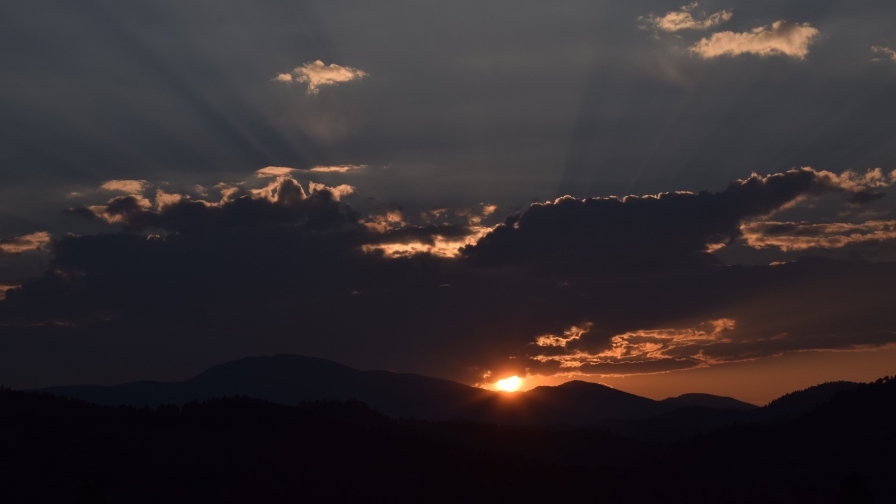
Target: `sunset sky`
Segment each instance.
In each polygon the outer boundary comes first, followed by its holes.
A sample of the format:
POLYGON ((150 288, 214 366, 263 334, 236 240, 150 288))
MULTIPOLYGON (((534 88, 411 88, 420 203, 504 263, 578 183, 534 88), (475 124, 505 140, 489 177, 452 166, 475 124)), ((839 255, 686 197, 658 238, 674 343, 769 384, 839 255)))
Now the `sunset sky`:
POLYGON ((488 387, 515 374, 524 388, 582 378, 657 399, 692 391, 727 395, 760 404, 791 390, 839 379, 866 381, 896 373, 896 97, 896 3, 880 0, 704 1, 449 1, 159 0, 147 2, 34 0, 6 5, 0 27, 0 295, 0 384, 19 388, 188 378, 215 364, 252 355, 300 354, 331 359, 354 367, 416 373, 488 387))

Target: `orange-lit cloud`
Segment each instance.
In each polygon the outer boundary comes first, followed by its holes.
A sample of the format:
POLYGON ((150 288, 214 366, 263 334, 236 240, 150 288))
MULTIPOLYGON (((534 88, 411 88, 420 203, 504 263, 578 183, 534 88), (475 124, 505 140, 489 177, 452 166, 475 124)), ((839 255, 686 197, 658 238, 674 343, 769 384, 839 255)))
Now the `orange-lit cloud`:
POLYGON ((685 367, 693 367, 710 363, 710 359, 704 357, 703 349, 714 344, 731 342, 726 333, 734 329, 735 321, 731 319, 717 319, 694 327, 632 331, 613 336, 609 342, 609 347, 599 352, 595 352, 580 348, 570 348, 570 342, 576 342, 591 330, 592 324, 587 324, 582 327, 572 327, 564 332, 564 336, 543 335, 538 337, 530 347, 551 347, 565 350, 560 352, 535 351, 528 356, 538 362, 559 364, 559 369, 576 370, 587 366, 608 365, 625 363, 634 364, 665 360, 689 360, 685 367))
POLYGON ((688 5, 682 6, 680 10, 676 11, 671 11, 663 16, 658 16, 652 15, 640 18, 656 28, 663 31, 670 32, 675 32, 683 30, 688 30, 707 29, 725 22, 731 19, 732 15, 731 11, 723 10, 697 20, 691 12, 699 5, 696 1, 688 5))
POLYGON ((167 206, 174 204, 182 200, 182 199, 189 198, 189 196, 180 194, 172 193, 165 193, 162 189, 157 189, 155 199, 155 204, 156 208, 160 210, 167 206))
POLYGON ((345 173, 351 171, 356 171, 361 170, 367 167, 367 165, 336 165, 334 166, 316 166, 310 169, 311 172, 332 173, 345 173))
POLYGON ((809 51, 809 47, 817 38, 819 31, 807 23, 801 24, 781 20, 775 22, 769 27, 759 27, 747 32, 738 33, 729 31, 714 33, 709 38, 704 38, 690 48, 691 52, 706 59, 722 56, 735 56, 743 54, 752 54, 764 56, 782 55, 804 60, 809 51))
POLYGON ((29 234, 4 240, 0 240, 0 254, 17 254, 28 251, 35 250, 46 250, 51 240, 49 233, 44 231, 29 234))
POLYGON ((428 240, 395 242, 391 243, 367 244, 362 246, 361 250, 367 253, 381 253, 387 258, 403 258, 423 254, 428 254, 439 257, 452 258, 460 256, 463 248, 476 243, 494 228, 483 226, 471 226, 466 229, 470 232, 463 236, 445 236, 433 233, 428 240))
POLYGON ((123 192, 129 194, 138 194, 142 193, 147 183, 145 180, 111 180, 104 183, 99 187, 103 190, 123 192))
MULTIPOLYGON (((361 170, 367 167, 367 165, 335 165, 331 166, 316 166, 306 171, 318 173, 344 173, 361 170)), ((274 166, 269 166, 255 171, 256 177, 262 178, 277 177, 283 176, 300 170, 295 168, 274 166)))
POLYGON ((862 173, 850 170, 846 170, 839 175, 833 173, 828 171, 821 171, 817 172, 821 178, 828 180, 831 184, 848 191, 854 192, 865 191, 871 189, 884 188, 896 184, 896 169, 888 173, 884 173, 882 169, 878 167, 862 173))
POLYGON ((469 224, 473 225, 477 225, 481 223, 483 219, 495 213, 497 205, 481 203, 478 208, 466 208, 455 211, 456 215, 466 218, 469 224))
POLYGON ((334 187, 330 187, 320 183, 313 182, 309 182, 309 193, 313 193, 319 191, 329 191, 333 196, 334 200, 338 201, 343 197, 351 194, 355 191, 354 187, 346 184, 342 184, 334 187))
POLYGON ((572 326, 563 332, 563 336, 558 336, 549 334, 540 336, 536 338, 535 344, 539 346, 566 347, 569 342, 580 339, 583 334, 587 333, 590 329, 592 324, 588 323, 581 327, 572 326))
POLYGON ((383 211, 371 215, 367 220, 362 223, 366 228, 374 232, 383 233, 391 229, 397 229, 407 225, 403 218, 403 214, 401 208, 388 208, 383 211))
POLYGON ((291 73, 281 73, 276 76, 274 80, 287 83, 294 82, 298 82, 307 84, 309 94, 317 94, 322 86, 329 86, 360 79, 370 74, 356 68, 346 67, 335 64, 326 65, 320 59, 295 68, 291 73))
POLYGON ((800 251, 815 248, 835 249, 858 243, 883 241, 896 239, 896 221, 878 221, 859 223, 832 223, 780 222, 770 221, 743 223, 740 228, 749 247, 757 248, 776 247, 783 251, 800 251))
POLYGON ((278 177, 290 174, 292 172, 296 171, 296 168, 273 166, 269 166, 260 169, 255 172, 256 177, 263 178, 274 177, 278 177))

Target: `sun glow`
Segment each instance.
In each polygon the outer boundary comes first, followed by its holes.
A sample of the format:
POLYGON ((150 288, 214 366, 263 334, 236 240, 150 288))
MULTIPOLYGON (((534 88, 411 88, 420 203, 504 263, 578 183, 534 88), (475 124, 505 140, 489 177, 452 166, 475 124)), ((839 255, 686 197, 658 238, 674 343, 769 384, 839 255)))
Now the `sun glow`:
POLYGON ((510 377, 497 381, 496 386, 497 390, 508 392, 513 392, 517 391, 520 387, 522 383, 522 379, 515 375, 510 377))

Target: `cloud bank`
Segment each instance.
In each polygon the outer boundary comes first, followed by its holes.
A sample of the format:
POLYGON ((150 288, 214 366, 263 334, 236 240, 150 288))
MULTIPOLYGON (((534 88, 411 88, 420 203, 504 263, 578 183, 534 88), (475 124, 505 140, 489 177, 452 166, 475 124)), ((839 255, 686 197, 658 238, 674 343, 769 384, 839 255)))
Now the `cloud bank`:
POLYGON ((854 196, 891 183, 882 171, 832 173, 803 168, 733 181, 721 191, 671 192, 639 197, 579 199, 568 197, 533 205, 496 223, 493 204, 413 215, 394 204, 372 204, 342 189, 294 179, 295 171, 278 170, 208 190, 210 197, 178 192, 183 197, 160 204, 158 191, 147 207, 131 194, 69 211, 72 215, 113 222, 113 233, 65 237, 52 243, 53 260, 45 276, 8 291, 0 307, 0 377, 26 382, 35 362, 43 366, 84 366, 67 374, 73 382, 90 369, 141 369, 170 364, 172 355, 197 368, 250 354, 299 353, 323 356, 363 366, 393 368, 479 383, 487 376, 616 375, 665 372, 801 351, 873 348, 896 343, 896 317, 890 304, 896 293, 895 264, 804 257, 779 266, 728 266, 709 250, 737 243, 791 250, 804 246, 839 248, 844 240, 879 240, 894 230, 892 221, 870 221, 843 226, 772 221, 769 216, 824 198, 834 198, 842 208, 852 208, 854 196))

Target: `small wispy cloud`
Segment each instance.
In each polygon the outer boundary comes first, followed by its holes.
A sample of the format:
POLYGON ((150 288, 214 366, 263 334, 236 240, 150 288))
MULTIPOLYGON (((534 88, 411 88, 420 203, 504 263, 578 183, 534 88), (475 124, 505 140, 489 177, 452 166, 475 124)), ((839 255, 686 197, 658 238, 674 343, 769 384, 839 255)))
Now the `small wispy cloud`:
POLYGON ((295 68, 289 73, 280 73, 273 80, 286 83, 296 82, 308 84, 308 94, 317 94, 322 86, 329 86, 360 79, 369 75, 369 74, 359 69, 332 64, 326 65, 322 60, 318 60, 311 62, 307 62, 301 66, 295 68))
POLYGON ((639 18, 657 29, 668 32, 675 32, 683 30, 696 30, 707 29, 728 21, 733 17, 731 11, 723 10, 707 16, 705 14, 699 19, 694 17, 692 13, 698 5, 697 1, 688 5, 682 6, 680 10, 667 12, 664 16, 656 16, 652 14, 648 16, 639 18))
POLYGON ((51 240, 49 233, 45 231, 41 231, 22 236, 16 237, 10 239, 0 240, 0 254, 17 254, 28 251, 35 250, 46 250, 51 240))
POLYGON ((364 169, 368 166, 366 165, 336 165, 334 166, 316 166, 310 169, 311 172, 330 173, 346 173, 352 171, 356 171, 364 169))
POLYGON ((827 223, 781 222, 766 221, 741 224, 741 230, 747 245, 757 249, 773 247, 786 252, 813 249, 836 249, 859 243, 888 241, 896 239, 896 221, 869 221, 862 223, 827 223))
POLYGON ((296 170, 295 168, 287 167, 270 166, 259 169, 255 172, 255 176, 260 178, 275 177, 279 177, 287 175, 296 170))
POLYGON ((817 29, 806 23, 802 24, 779 20, 769 26, 758 27, 750 31, 737 33, 729 31, 714 33, 709 38, 704 38, 690 48, 691 52, 706 59, 722 56, 735 56, 743 54, 753 54, 763 56, 782 55, 804 60, 809 51, 809 47, 815 40, 819 33, 817 29))
POLYGON ((880 61, 886 59, 896 62, 896 51, 888 47, 880 46, 872 46, 871 50, 876 53, 882 54, 885 57, 881 58, 873 58, 872 61, 880 61))
POLYGON ((309 169, 301 168, 303 169, 288 167, 270 166, 260 169, 255 172, 255 176, 261 178, 273 178, 286 176, 294 172, 298 172, 305 171, 319 173, 346 173, 365 169, 368 165, 334 165, 330 166, 316 166, 309 169))
POLYGON ((142 193, 147 183, 145 180, 110 180, 103 183, 99 188, 103 190, 115 192, 123 192, 129 194, 138 194, 142 193))

